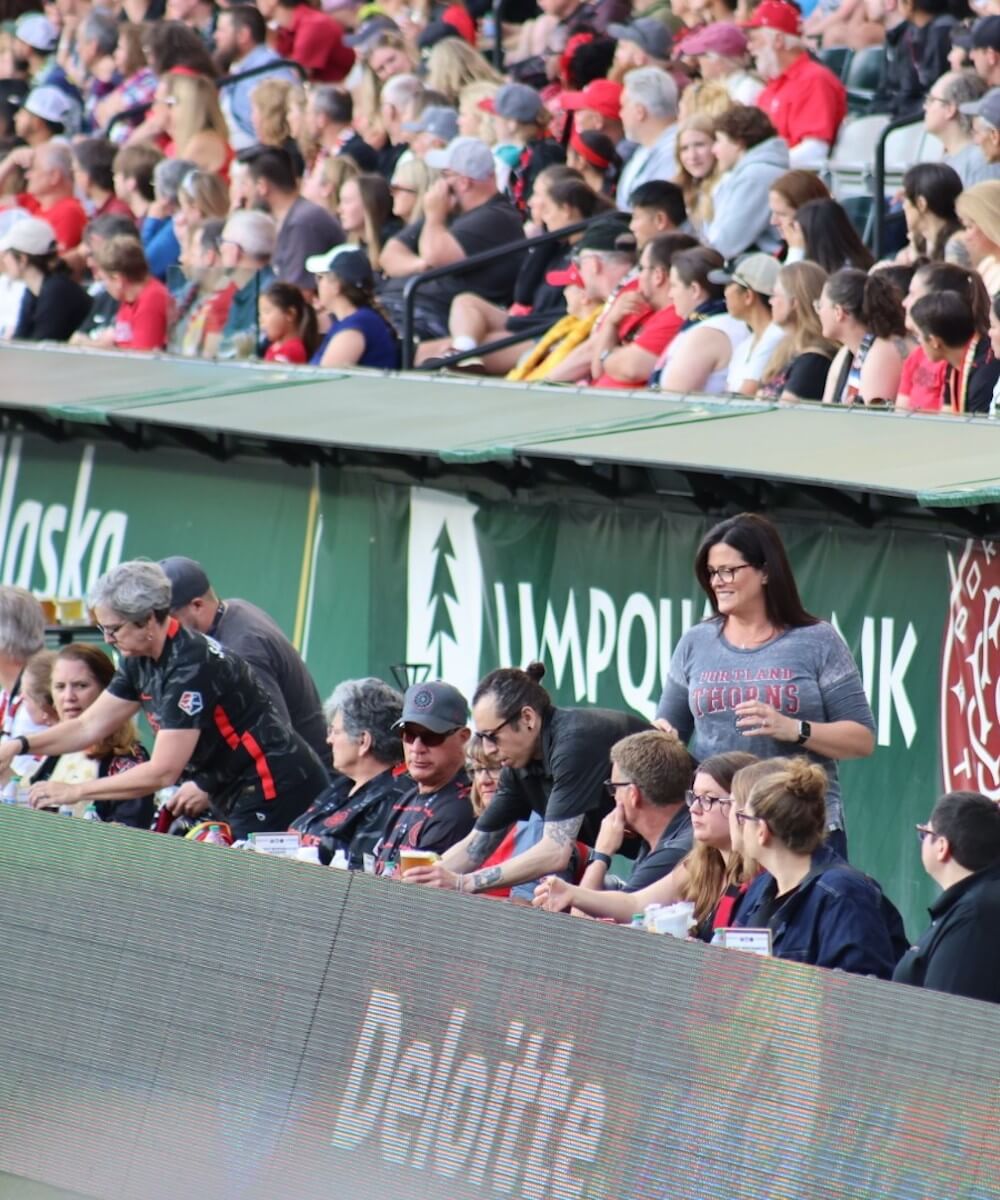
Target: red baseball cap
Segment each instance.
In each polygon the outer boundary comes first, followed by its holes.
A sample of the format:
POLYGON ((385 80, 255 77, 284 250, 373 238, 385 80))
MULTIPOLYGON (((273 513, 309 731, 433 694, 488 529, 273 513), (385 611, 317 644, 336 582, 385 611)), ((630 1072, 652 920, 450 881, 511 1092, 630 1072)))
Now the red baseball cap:
POLYGON ((744 28, 768 28, 796 36, 801 33, 801 14, 798 8, 784 0, 762 0, 754 12, 750 20, 742 23, 744 28))
POLYGON ((551 271, 546 274, 545 280, 550 286, 559 287, 574 286, 580 288, 586 287, 577 265, 571 262, 565 269, 551 271))
POLYGON ((566 111, 592 110, 609 119, 620 119, 622 84, 604 79, 596 79, 588 83, 582 91, 561 93, 560 100, 561 107, 566 111))

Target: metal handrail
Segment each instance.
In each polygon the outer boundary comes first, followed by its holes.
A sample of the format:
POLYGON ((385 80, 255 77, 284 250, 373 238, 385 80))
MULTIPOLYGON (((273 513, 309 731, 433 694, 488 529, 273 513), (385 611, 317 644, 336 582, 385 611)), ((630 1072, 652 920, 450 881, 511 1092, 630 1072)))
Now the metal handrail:
POLYGON ((502 33, 502 18, 501 14, 504 0, 493 0, 492 11, 494 26, 494 42, 492 50, 493 65, 498 72, 502 73, 504 68, 504 53, 502 33))
MULTIPOLYGON (((302 65, 290 59, 276 59, 257 67, 231 75, 226 75, 215 80, 216 87, 220 91, 252 77, 271 73, 280 69, 289 69, 295 72, 303 83, 308 80, 308 73, 302 65)), ((133 106, 116 114, 108 123, 103 133, 104 138, 110 138, 114 128, 122 122, 144 117, 152 106, 152 102, 133 106)))
POLYGON ((519 254, 536 246, 560 240, 587 228, 590 223, 604 214, 595 214, 595 216, 562 228, 516 242, 507 244, 440 267, 436 267, 408 279, 403 290, 403 326, 401 340, 401 360, 403 369, 412 369, 414 358, 414 322, 417 293, 421 287, 437 279, 464 273, 513 254, 519 254))
POLYGON ((877 262, 882 257, 885 226, 885 152, 888 136, 896 130, 921 123, 922 118, 909 114, 891 120, 880 133, 875 149, 873 173, 873 253, 877 262))

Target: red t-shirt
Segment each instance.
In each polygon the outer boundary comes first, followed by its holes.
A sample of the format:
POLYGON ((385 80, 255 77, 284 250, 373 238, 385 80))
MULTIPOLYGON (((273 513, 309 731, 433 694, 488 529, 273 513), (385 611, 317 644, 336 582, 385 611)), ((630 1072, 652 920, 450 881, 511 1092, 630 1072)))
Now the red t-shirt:
MULTIPOLYGON (((620 345, 634 344, 658 357, 676 335, 683 323, 672 304, 658 311, 649 306, 623 319, 618 332, 620 345)), ((644 387, 646 381, 622 381, 604 373, 592 385, 606 388, 631 389, 644 387)))
POLYGON ((48 223, 52 228, 57 240, 59 250, 63 252, 74 249, 80 244, 87 221, 87 216, 81 204, 73 197, 63 197, 44 209, 38 199, 29 193, 21 193, 16 196, 16 205, 48 223))
POLYGON ((945 360, 935 363, 928 359, 922 347, 918 346, 908 355, 903 364, 898 394, 909 396, 909 410, 941 411, 948 365, 945 360))
POLYGON ((322 12, 300 3, 293 11, 291 24, 278 30, 276 46, 278 53, 297 62, 307 70, 311 80, 321 82, 340 82, 347 76, 354 62, 355 52, 343 42, 343 27, 333 18, 322 12))
POLYGON ((280 342, 269 345, 264 356, 264 361, 293 364, 307 364, 309 357, 303 342, 297 338, 288 338, 280 342))
POLYGON ((94 212, 94 218, 112 215, 125 217, 134 220, 134 215, 126 203, 112 193, 102 206, 94 212))
POLYGON ((114 328, 114 345, 121 349, 144 350, 161 350, 166 346, 171 300, 170 294, 164 284, 150 275, 134 302, 123 302, 119 307, 114 328))
POLYGON ((803 52, 788 70, 768 83, 757 99, 757 104, 770 118, 780 136, 792 147, 811 137, 832 145, 846 114, 846 92, 843 84, 832 72, 803 52))

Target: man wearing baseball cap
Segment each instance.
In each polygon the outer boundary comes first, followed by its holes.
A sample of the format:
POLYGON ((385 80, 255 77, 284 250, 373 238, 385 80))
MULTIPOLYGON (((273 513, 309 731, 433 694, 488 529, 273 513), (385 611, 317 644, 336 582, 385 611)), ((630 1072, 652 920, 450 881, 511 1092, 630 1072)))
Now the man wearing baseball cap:
MULTIPOLYGON (((973 117, 973 138, 987 164, 1000 164, 1000 86, 992 89, 978 100, 961 104, 958 108, 962 114, 973 117)), ((970 182, 981 182, 983 178, 996 177, 991 175, 984 175, 970 182)))
POLYGON ((444 149, 458 134, 458 115, 455 109, 441 105, 430 105, 416 119, 402 122, 401 129, 412 135, 409 142, 411 151, 421 159, 430 151, 444 149))
POLYGON ((840 80, 831 71, 810 57, 801 35, 801 16, 799 10, 786 0, 762 0, 745 26, 749 32, 748 44, 758 72, 767 83, 756 103, 770 118, 778 133, 789 145, 791 167, 817 169, 825 163, 846 113, 846 91, 840 80))
POLYGON ((610 23, 607 34, 617 41, 614 62, 616 73, 647 66, 667 67, 672 47, 672 34, 667 25, 657 17, 641 17, 627 24, 610 23))
POLYGON ((951 37, 952 46, 966 49, 977 73, 989 88, 1000 86, 1000 16, 985 16, 976 21, 970 30, 962 30, 956 27, 951 37))
POLYGON ((574 113, 574 129, 578 132, 594 131, 603 133, 612 139, 616 146, 621 142, 624 136, 621 120, 621 106, 622 84, 606 79, 591 80, 581 91, 564 91, 558 99, 563 111, 574 113))
MULTIPOLYGON (((424 161, 442 174, 424 195, 423 216, 389 241, 382 255, 383 270, 394 277, 379 295, 400 330, 402 321, 402 292, 406 276, 457 262, 487 250, 524 241, 524 228, 517 210, 497 189, 494 160, 490 147, 475 137, 456 137, 445 149, 428 151, 424 161)), ((522 257, 512 253, 479 267, 474 274, 457 274, 434 280, 421 290, 417 308, 416 330, 422 340, 448 336, 448 314, 453 297, 472 287, 489 302, 509 306, 522 257)), ((441 352, 437 348, 423 356, 432 357, 441 352)))
POLYGON ((772 255, 756 252, 744 256, 725 268, 709 272, 708 280, 712 283, 725 286, 725 301, 729 315, 746 324, 750 330, 750 337, 743 340, 733 351, 727 374, 727 392, 755 396, 763 380, 766 366, 778 344, 784 336, 784 330, 772 321, 771 304, 781 264, 772 255))
POLYGON ((328 763, 327 727, 316 685, 300 655, 270 615, 249 601, 241 599, 221 600, 200 563, 185 556, 171 556, 159 562, 171 585, 171 613, 185 628, 211 637, 249 665, 266 692, 283 723, 298 732, 324 763, 328 763))
POLYGON ((471 734, 467 701, 458 689, 442 681, 413 684, 405 693, 402 716, 394 727, 400 730, 407 772, 415 784, 400 796, 390 811, 383 836, 375 850, 376 872, 381 874, 398 859, 401 849, 418 849, 442 854, 470 834, 475 822, 470 796, 471 784, 465 768, 465 750, 471 734))

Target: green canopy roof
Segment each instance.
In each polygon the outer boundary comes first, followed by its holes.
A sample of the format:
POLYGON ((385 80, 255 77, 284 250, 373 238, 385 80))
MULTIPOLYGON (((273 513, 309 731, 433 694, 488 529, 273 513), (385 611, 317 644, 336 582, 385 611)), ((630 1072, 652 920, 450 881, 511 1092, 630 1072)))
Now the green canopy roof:
POLYGON ((973 507, 1000 503, 1000 421, 805 404, 790 406, 737 398, 673 397, 644 392, 615 392, 432 376, 420 373, 396 375, 204 362, 18 345, 0 350, 1 407, 9 412, 28 410, 42 420, 112 426, 166 427, 211 438, 223 435, 251 442, 288 442, 301 445, 437 458, 452 463, 503 462, 520 459, 609 464, 812 485, 910 498, 925 507, 973 507))

